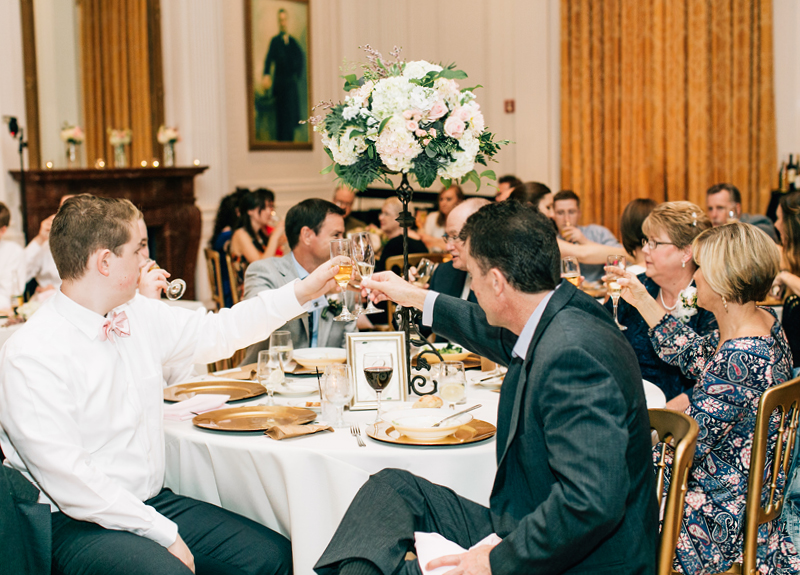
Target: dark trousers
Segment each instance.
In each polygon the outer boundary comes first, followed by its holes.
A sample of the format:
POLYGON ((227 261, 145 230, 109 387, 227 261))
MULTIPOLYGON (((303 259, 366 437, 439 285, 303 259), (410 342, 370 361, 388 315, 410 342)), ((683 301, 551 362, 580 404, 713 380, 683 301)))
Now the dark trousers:
POLYGON ((467 549, 493 532, 490 509, 459 496, 451 489, 435 484, 402 470, 386 469, 372 476, 357 494, 327 548, 313 569, 321 575, 336 574, 342 561, 357 558, 370 561, 384 574, 390 575, 402 568, 401 573, 420 573, 417 561, 404 562, 406 552, 414 550, 414 531, 435 532, 467 549))
MULTIPOLYGON (((216 506, 177 495, 166 489, 145 503, 178 525, 178 532, 194 556, 197 575, 258 575, 287 574, 292 572, 291 546, 288 539, 264 526, 216 506)), ((94 523, 76 521, 61 513, 52 513, 52 543, 53 573, 67 575, 113 574, 186 575, 191 571, 164 547, 148 539, 128 532, 106 529, 94 523)))

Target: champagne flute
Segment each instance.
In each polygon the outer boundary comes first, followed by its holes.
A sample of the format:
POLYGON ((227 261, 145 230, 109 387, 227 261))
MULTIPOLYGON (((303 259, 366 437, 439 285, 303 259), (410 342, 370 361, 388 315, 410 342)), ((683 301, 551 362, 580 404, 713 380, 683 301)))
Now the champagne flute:
POLYGON ((336 428, 342 428, 346 426, 343 417, 344 405, 348 404, 353 396, 353 387, 349 365, 343 364, 332 364, 326 367, 322 380, 321 386, 326 401, 336 409, 336 418, 332 425, 336 428))
POLYGON ((382 419, 381 402, 381 393, 391 382, 393 374, 393 355, 389 352, 373 352, 371 353, 365 353, 363 357, 364 369, 364 374, 367 381, 371 388, 375 390, 377 397, 377 410, 375 424, 379 423, 382 419))
MULTIPOLYGON (((330 254, 332 259, 338 256, 344 256, 351 258, 349 264, 339 264, 339 268, 338 272, 335 276, 335 280, 342 290, 343 295, 347 289, 348 284, 352 276, 353 269, 352 256, 352 242, 348 239, 335 239, 330 241, 330 254)), ((357 319, 356 315, 351 314, 346 305, 345 298, 342 296, 342 302, 343 308, 341 314, 334 318, 335 321, 353 321, 357 319)))
POLYGON ((258 353, 257 378, 259 383, 266 389, 268 396, 267 406, 275 405, 273 395, 276 388, 284 383, 285 377, 279 358, 279 351, 270 349, 268 350, 263 350, 258 353))
MULTIPOLYGON (((619 277, 616 273, 607 273, 608 290, 613 302, 613 308, 614 320, 619 329, 623 331, 627 330, 626 326, 620 324, 618 320, 618 305, 621 292, 621 285, 616 281, 619 277)), ((612 255, 607 257, 607 266, 615 266, 624 269, 626 268, 626 257, 623 255, 612 255)))
POLYGON ((417 272, 417 278, 414 282, 415 285, 424 288, 430 281, 436 266, 432 261, 427 258, 422 258, 418 263, 416 268, 417 272))
MULTIPOLYGON (((169 300, 174 301, 179 299, 184 295, 186 288, 186 282, 182 279, 178 278, 168 282, 166 292, 165 290, 165 295, 169 300)), ((147 271, 154 269, 160 269, 159 264, 153 260, 151 260, 147 271)))
POLYGON ((441 362, 439 369, 439 393, 441 398, 448 403, 451 410, 455 410, 455 405, 466 398, 466 380, 463 362, 441 362))
POLYGON ((561 258, 561 277, 565 279, 577 287, 580 280, 580 267, 576 258, 570 256, 561 258))
MULTIPOLYGON (((363 232, 354 235, 351 239, 353 251, 353 258, 356 262, 359 272, 363 278, 370 279, 374 270, 375 262, 375 257, 374 248, 371 241, 371 235, 367 232, 363 232)), ((382 312, 369 299, 369 289, 367 289, 368 306, 362 312, 366 314, 372 314, 382 312)))
POLYGON ((290 332, 288 331, 275 331, 270 335, 269 348, 271 350, 276 350, 278 354, 278 358, 284 371, 292 359, 293 353, 293 344, 290 332))

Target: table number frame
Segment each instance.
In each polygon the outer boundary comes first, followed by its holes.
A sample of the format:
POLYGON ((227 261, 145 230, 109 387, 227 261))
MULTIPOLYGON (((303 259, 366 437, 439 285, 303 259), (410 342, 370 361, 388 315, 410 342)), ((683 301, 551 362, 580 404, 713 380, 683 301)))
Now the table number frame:
POLYGON ((377 398, 376 393, 368 384, 363 372, 364 367, 363 360, 364 354, 370 352, 392 352, 394 363, 394 372, 392 380, 389 385, 382 393, 381 400, 382 408, 387 410, 389 405, 407 401, 407 384, 408 378, 406 357, 405 332, 367 332, 365 333, 346 333, 348 363, 351 367, 351 371, 354 381, 354 394, 350 406, 351 411, 377 409, 377 398))

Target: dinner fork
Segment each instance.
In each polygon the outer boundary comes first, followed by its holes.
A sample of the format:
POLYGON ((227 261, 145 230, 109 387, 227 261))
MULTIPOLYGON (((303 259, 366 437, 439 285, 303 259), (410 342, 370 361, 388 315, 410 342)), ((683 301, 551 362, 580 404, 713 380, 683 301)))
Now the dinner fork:
POLYGON ((351 424, 350 429, 351 433, 357 440, 358 445, 361 447, 365 447, 365 443, 362 438, 360 434, 360 430, 358 424, 351 424))

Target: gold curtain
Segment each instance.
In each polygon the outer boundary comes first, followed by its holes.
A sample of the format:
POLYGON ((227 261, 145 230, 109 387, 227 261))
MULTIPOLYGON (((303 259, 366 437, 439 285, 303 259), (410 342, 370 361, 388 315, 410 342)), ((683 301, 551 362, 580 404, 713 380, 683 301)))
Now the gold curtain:
POLYGON ((561 5, 561 188, 574 190, 582 199, 583 222, 599 222, 617 231, 620 214, 631 199, 648 197, 658 201, 689 200, 705 207, 705 190, 715 183, 730 182, 740 188, 744 212, 764 213, 777 178, 777 165, 773 81, 772 0, 562 0, 561 5))
POLYGON ((130 128, 132 132, 131 143, 128 147, 129 165, 136 168, 142 160, 150 161, 161 154, 156 139, 157 128, 163 121, 163 83, 162 79, 159 4, 158 0, 80 0, 82 78, 85 113, 87 157, 92 164, 96 158, 104 158, 108 166, 112 166, 113 149, 108 142, 107 130, 130 128))

